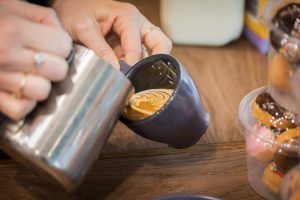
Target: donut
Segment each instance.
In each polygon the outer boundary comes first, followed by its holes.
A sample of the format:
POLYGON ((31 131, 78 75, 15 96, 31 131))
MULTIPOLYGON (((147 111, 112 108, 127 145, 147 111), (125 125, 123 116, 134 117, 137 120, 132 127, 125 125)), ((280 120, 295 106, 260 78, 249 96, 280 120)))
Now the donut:
POLYGON ((294 138, 296 138, 300 135, 299 134, 300 129, 298 127, 296 128, 289 129, 283 132, 275 138, 276 141, 280 143, 290 142, 288 141, 294 138))
MULTIPOLYGON (((299 159, 297 152, 293 152, 286 149, 284 149, 278 148, 274 154, 273 162, 269 163, 269 165, 265 168, 262 179, 263 181, 271 191, 277 194, 279 192, 281 185, 282 178, 292 169, 296 166, 297 166, 300 160, 299 159)), ((294 129, 296 130, 290 130, 283 133, 281 134, 289 135, 290 137, 289 138, 286 136, 282 138, 286 139, 284 143, 286 144, 288 143, 292 145, 297 145, 300 139, 299 135, 293 136, 295 132, 298 133, 298 130, 294 129)))
POLYGON ((274 49, 278 51, 279 52, 281 48, 285 45, 286 39, 288 38, 287 35, 294 37, 295 35, 296 37, 299 32, 300 27, 299 24, 300 9, 300 5, 299 3, 291 2, 286 2, 285 4, 280 6, 275 13, 276 14, 272 17, 271 21, 274 25, 274 26, 280 30, 280 32, 275 30, 270 29, 270 42, 274 49))
POLYGON ((294 2, 290 1, 289 3, 287 0, 287 2, 279 7, 278 8, 273 18, 272 19, 272 23, 283 32, 289 35, 293 35, 297 34, 298 31, 299 33, 299 28, 300 28, 297 24, 299 23, 297 19, 299 19, 300 13, 300 3, 298 2, 294 2))
POLYGON ((283 178, 285 174, 281 172, 277 169, 277 166, 275 162, 271 162, 265 169, 263 173, 263 175, 262 179, 264 183, 269 189, 271 191, 276 194, 280 193, 279 192, 281 183, 283 178))
MULTIPOLYGON (((299 160, 298 156, 296 152, 290 152, 285 150, 279 149, 278 149, 274 155, 273 161, 269 163, 269 164, 265 169, 263 175, 263 181, 268 187, 271 191, 277 194, 279 192, 281 185, 282 178, 292 169, 299 164, 299 160)), ((298 139, 298 136, 295 138, 298 139)))
POLYGON ((271 22, 275 28, 271 28, 270 33, 270 43, 274 50, 276 51, 275 55, 269 56, 268 67, 268 81, 269 85, 273 87, 280 92, 289 92, 290 90, 289 80, 293 75, 294 71, 298 68, 300 59, 300 22, 299 18, 300 14, 300 3, 298 2, 287 1, 277 8, 275 13, 271 20, 271 22))
POLYGON ((269 58, 268 67, 268 82, 271 86, 280 91, 285 92, 289 91, 289 72, 290 70, 289 63, 286 59, 282 54, 276 54, 269 58))
POLYGON ((284 174, 285 174, 291 170, 293 168, 298 165, 299 161, 299 156, 298 158, 297 152, 293 152, 281 149, 278 149, 274 155, 273 162, 276 163, 277 170, 278 170, 284 174))
POLYGON ((252 133, 248 134, 246 139, 246 143, 247 153, 251 156, 260 161, 265 162, 269 162, 273 160, 276 153, 278 147, 277 144, 284 143, 291 143, 295 137, 297 137, 299 133, 299 129, 296 124, 294 119, 296 118, 295 114, 290 112, 276 103, 269 93, 265 92, 259 94, 253 102, 252 113, 253 111, 253 116, 257 121, 254 125, 252 129, 252 133))
POLYGON ((272 96, 268 93, 265 92, 258 95, 253 103, 253 105, 252 109, 253 115, 256 120, 263 125, 273 129, 275 131, 274 132, 297 127, 296 126, 295 121, 294 122, 295 115, 275 102, 275 100, 271 97, 272 96))

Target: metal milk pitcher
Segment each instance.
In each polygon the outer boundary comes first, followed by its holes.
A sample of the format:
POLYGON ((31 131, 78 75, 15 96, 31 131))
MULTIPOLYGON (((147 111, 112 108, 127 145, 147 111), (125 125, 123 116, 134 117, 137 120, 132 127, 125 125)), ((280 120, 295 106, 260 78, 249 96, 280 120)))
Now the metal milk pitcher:
POLYGON ((132 87, 130 81, 120 72, 116 70, 109 64, 100 58, 91 50, 79 45, 75 45, 74 51, 75 53, 69 69, 69 74, 65 80, 59 83, 54 84, 50 96, 46 101, 39 104, 34 111, 22 121, 18 122, 13 122, 8 119, 0 120, 0 147, 7 153, 15 159, 26 165, 39 175, 48 179, 52 180, 60 185, 69 192, 73 191, 77 188, 90 167, 97 158, 108 137, 119 117, 127 96, 132 87))

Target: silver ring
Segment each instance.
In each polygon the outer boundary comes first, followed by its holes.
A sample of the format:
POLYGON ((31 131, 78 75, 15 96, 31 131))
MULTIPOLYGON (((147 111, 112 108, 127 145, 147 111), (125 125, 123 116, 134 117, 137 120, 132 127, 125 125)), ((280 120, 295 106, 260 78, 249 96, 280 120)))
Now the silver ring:
POLYGON ((40 69, 45 60, 44 56, 40 53, 34 53, 33 57, 34 65, 35 63, 35 67, 38 71, 40 69))
POLYGON ((146 38, 149 33, 153 31, 161 31, 161 29, 157 26, 152 26, 146 30, 142 37, 142 41, 145 41, 146 38))

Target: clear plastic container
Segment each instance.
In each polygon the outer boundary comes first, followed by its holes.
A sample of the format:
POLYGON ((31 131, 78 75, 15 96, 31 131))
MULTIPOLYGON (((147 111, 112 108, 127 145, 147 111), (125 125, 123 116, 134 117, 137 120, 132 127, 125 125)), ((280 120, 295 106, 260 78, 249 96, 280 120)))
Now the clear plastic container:
POLYGON ((293 169, 287 174, 283 180, 281 190, 281 199, 284 200, 299 200, 300 198, 300 165, 299 165, 293 169))
POLYGON ((269 35, 269 39, 268 66, 268 84, 271 95, 282 105, 295 112, 300 112, 300 35, 300 22, 299 18, 300 12, 300 0, 269 0, 264 13, 264 19, 267 24, 270 31, 269 35))
MULTIPOLYGON (((266 199, 273 200, 280 199, 279 193, 282 180, 286 173, 292 168, 298 164, 299 160, 297 152, 299 148, 298 142, 290 143, 292 142, 282 142, 278 139, 280 135, 276 135, 270 128, 261 124, 253 115, 254 103, 258 95, 267 91, 267 86, 262 88, 259 88, 251 92, 243 98, 240 104, 239 111, 239 122, 244 133, 246 143, 247 161, 248 179, 251 186, 257 193, 266 199)), ((297 135, 299 134, 297 130, 297 135)))

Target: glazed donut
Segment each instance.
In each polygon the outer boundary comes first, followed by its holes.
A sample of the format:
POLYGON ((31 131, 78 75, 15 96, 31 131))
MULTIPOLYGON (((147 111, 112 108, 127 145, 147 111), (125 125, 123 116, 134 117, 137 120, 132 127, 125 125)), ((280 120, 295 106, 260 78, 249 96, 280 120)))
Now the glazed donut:
POLYGON ((278 142, 282 143, 289 142, 289 140, 290 140, 299 136, 299 133, 300 129, 298 128, 291 128, 293 129, 289 129, 283 132, 279 135, 277 136, 275 140, 278 142))
POLYGON ((300 30, 299 22, 298 21, 300 13, 300 6, 299 2, 296 2, 292 0, 285 0, 278 4, 277 5, 273 12, 271 21, 278 30, 270 30, 270 37, 269 39, 272 46, 275 50, 279 52, 282 47, 286 44, 287 36, 287 35, 290 36, 294 37, 298 35, 300 30))
POLYGON ((287 0, 277 4, 277 7, 273 12, 271 22, 275 28, 271 28, 269 37, 270 43, 273 48, 276 52, 275 55, 269 57, 268 66, 268 81, 269 85, 273 87, 280 92, 289 92, 290 89, 289 80, 293 75, 293 71, 299 66, 300 53, 299 49, 300 45, 299 39, 300 33, 300 25, 299 21, 300 9, 300 2, 290 1, 292 0, 287 0))
POLYGON ((279 192, 281 185, 282 178, 284 177, 286 173, 287 173, 296 166, 298 165, 299 160, 297 153, 292 153, 285 150, 282 150, 278 149, 274 155, 273 162, 269 163, 269 164, 264 171, 263 177, 263 181, 268 187, 272 192, 277 193, 279 192))
POLYGON ((269 59, 268 66, 268 83, 273 87, 278 90, 282 92, 286 92, 289 91, 289 74, 290 68, 289 63, 282 54, 275 54, 274 56, 269 59))
POLYGON ((269 93, 265 92, 259 95, 258 95, 256 99, 253 103, 253 107, 252 109, 253 115, 256 119, 259 122, 263 125, 276 131, 277 130, 281 131, 286 129, 295 128, 296 126, 294 119, 295 115, 279 105, 280 104, 276 103, 269 93))
POLYGON ((272 192, 276 194, 279 192, 281 183, 284 176, 284 174, 278 170, 276 165, 275 162, 271 162, 265 169, 263 173, 263 178, 262 178, 264 183, 272 192))

